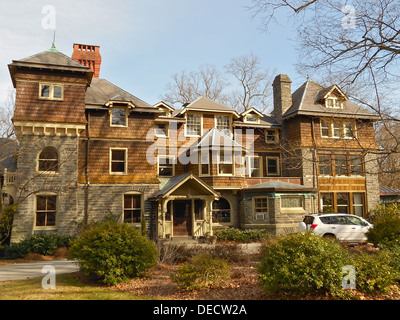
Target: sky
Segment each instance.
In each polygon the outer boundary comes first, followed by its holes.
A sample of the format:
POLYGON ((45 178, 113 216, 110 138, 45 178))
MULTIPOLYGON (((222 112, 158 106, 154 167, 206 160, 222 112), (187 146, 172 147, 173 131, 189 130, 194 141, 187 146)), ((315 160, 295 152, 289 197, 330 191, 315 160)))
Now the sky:
POLYGON ((245 7, 252 5, 252 0, 82 0, 55 1, 47 0, 0 0, 0 107, 7 98, 12 85, 8 67, 12 60, 18 60, 45 51, 51 47, 55 28, 55 44, 57 49, 68 56, 72 55, 74 43, 99 45, 102 58, 100 78, 104 78, 150 104, 156 104, 166 92, 166 87, 176 72, 197 70, 201 65, 210 64, 222 69, 232 58, 253 53, 259 57, 263 66, 280 74, 288 74, 292 81, 293 91, 306 80, 296 72, 295 66, 297 59, 294 40, 297 34, 289 24, 271 25, 267 33, 259 28, 260 20, 253 17, 251 12, 245 7))

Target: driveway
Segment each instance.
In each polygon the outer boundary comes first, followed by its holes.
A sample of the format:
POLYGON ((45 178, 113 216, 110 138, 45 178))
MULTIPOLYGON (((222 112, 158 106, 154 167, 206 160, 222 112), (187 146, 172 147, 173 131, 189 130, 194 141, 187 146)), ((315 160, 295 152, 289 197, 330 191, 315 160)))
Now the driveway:
POLYGON ((43 277, 47 275, 49 268, 44 269, 42 274, 42 268, 46 266, 54 267, 56 275, 61 274, 67 273, 71 273, 79 271, 79 266, 77 262, 68 260, 54 260, 50 261, 45 261, 26 263, 21 263, 3 266, 0 266, 0 282, 38 277, 43 277))

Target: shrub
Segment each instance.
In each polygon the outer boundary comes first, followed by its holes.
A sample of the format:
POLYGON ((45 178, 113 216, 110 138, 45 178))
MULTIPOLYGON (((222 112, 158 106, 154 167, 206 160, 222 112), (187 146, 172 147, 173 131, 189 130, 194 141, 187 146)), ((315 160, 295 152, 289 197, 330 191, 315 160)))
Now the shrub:
POLYGON ((200 255, 193 257, 190 261, 185 263, 180 266, 176 273, 171 275, 171 280, 178 284, 178 288, 184 288, 188 290, 201 289, 213 285, 217 285, 225 278, 230 278, 230 266, 226 260, 215 258, 208 254, 200 254, 200 255))
POLYGON ((0 218, 0 248, 5 245, 9 245, 13 220, 14 215, 16 211, 16 206, 14 205, 10 205, 12 206, 5 206, 0 218))
POLYGON ((215 230, 215 234, 218 240, 223 241, 228 241, 248 243, 251 242, 258 242, 269 238, 270 234, 267 230, 263 229, 251 229, 243 230, 235 228, 229 228, 225 229, 215 230))
POLYGON ((374 226, 367 233, 368 242, 369 241, 378 247, 390 245, 394 245, 399 244, 400 238, 400 205, 390 205, 385 207, 379 207, 371 213, 371 216, 374 221, 374 226))
POLYGON ((144 271, 156 265, 157 259, 157 251, 154 243, 141 235, 141 232, 128 225, 109 220, 95 225, 81 234, 76 240, 72 242, 69 259, 76 259, 80 260, 81 270, 86 276, 94 277, 106 284, 113 285, 126 281, 133 277, 137 277, 143 274, 144 271))
POLYGON ((343 277, 342 270, 343 266, 350 264, 350 254, 346 251, 336 242, 311 233, 301 233, 284 237, 275 242, 268 245, 265 249, 265 254, 259 269, 261 284, 264 290, 270 293, 274 293, 282 296, 287 295, 301 295, 311 293, 318 291, 328 292, 334 295, 340 291, 343 277))
POLYGON ((3 252, 3 258, 6 259, 12 260, 13 259, 21 259, 25 257, 31 252, 30 250, 31 248, 29 243, 25 241, 23 241, 19 243, 14 243, 4 247, 3 252))

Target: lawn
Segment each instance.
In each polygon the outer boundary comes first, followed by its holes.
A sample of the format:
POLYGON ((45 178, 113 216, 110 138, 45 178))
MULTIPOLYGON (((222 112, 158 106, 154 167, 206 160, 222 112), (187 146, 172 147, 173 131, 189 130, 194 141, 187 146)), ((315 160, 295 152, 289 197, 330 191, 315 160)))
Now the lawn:
POLYGON ((134 295, 130 293, 126 292, 111 290, 105 286, 101 286, 87 283, 77 278, 76 274, 63 274, 56 277, 56 289, 43 289, 41 283, 42 279, 41 277, 24 280, 10 281, 6 282, 0 282, 0 300, 139 300, 151 299, 151 297, 134 295))

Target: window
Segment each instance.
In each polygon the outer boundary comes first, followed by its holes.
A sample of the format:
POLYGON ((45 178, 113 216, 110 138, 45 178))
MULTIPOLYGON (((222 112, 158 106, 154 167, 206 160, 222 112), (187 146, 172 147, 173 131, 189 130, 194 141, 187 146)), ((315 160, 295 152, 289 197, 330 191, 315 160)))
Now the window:
POLYGON ((332 175, 332 164, 331 155, 319 155, 318 159, 319 165, 319 175, 333 176, 332 175))
POLYGON ((231 221, 231 207, 229 202, 225 198, 221 198, 218 200, 213 201, 212 206, 212 212, 213 216, 212 217, 214 223, 230 223, 231 221))
POLYGON ((36 227, 54 227, 56 224, 56 210, 57 196, 53 195, 36 195, 36 227))
POLYGON ((302 196, 283 196, 285 197, 281 197, 281 208, 286 208, 297 209, 301 208, 302 210, 304 207, 304 201, 302 196))
POLYGON ((257 123, 259 122, 259 118, 257 116, 253 115, 247 115, 245 118, 245 122, 252 122, 257 123))
POLYGON ((333 199, 333 194, 331 193, 321 193, 320 196, 321 206, 322 212, 326 213, 333 212, 334 212, 333 199))
POLYGON ((364 212, 364 202, 365 196, 364 198, 364 193, 353 193, 353 213, 358 216, 362 217, 364 212))
POLYGON ((333 137, 336 138, 340 138, 341 136, 341 122, 339 121, 333 121, 333 137))
POLYGON ((201 116, 196 114, 187 114, 186 133, 187 136, 200 136, 201 134, 201 116))
POLYGON ((257 220, 267 220, 268 218, 268 198, 266 197, 253 197, 253 207, 254 219, 257 220))
POLYGON ((349 121, 345 121, 343 125, 343 134, 344 138, 354 138, 353 126, 353 122, 349 121))
POLYGON ((337 212, 340 213, 349 213, 348 200, 349 200, 348 195, 348 193, 337 193, 337 212))
POLYGON ((158 176, 163 177, 170 177, 174 176, 174 167, 175 157, 173 156, 158 156, 158 176))
POLYGON ((219 154, 218 169, 218 174, 221 175, 233 175, 233 160, 232 151, 230 150, 220 150, 219 154))
POLYGON ((275 130, 266 130, 266 142, 269 143, 274 143, 278 141, 278 132, 275 130))
POLYGON ((262 177, 262 157, 257 157, 253 156, 255 157, 246 157, 246 161, 248 173, 249 178, 250 177, 262 177))
POLYGON ((363 174, 363 169, 362 156, 350 156, 350 171, 352 176, 362 176, 363 174))
POLYGON ((43 172, 58 172, 59 169, 58 164, 58 153, 56 149, 52 147, 47 147, 43 149, 39 155, 38 162, 38 171, 43 172))
POLYGON ((127 161, 126 156, 127 158, 127 149, 111 149, 110 152, 110 173, 113 174, 126 174, 127 170, 127 164, 126 166, 127 161))
POLYGON ((139 194, 125 194, 124 197, 124 223, 139 223, 141 222, 142 210, 142 196, 139 194))
POLYGON ((334 156, 335 162, 335 175, 338 176, 346 176, 348 175, 347 166, 347 157, 344 155, 336 155, 334 156))
POLYGON ((341 108, 341 101, 339 99, 335 98, 329 98, 331 99, 326 99, 326 107, 329 108, 337 108, 337 109, 341 108))
POLYGON ((230 128, 230 117, 228 116, 217 116, 216 119, 216 128, 222 132, 226 135, 230 136, 231 133, 230 128))
POLYGON ((195 199, 194 202, 194 210, 195 220, 204 220, 204 201, 200 199, 195 199))
POLYGON ((279 158, 277 157, 266 157, 266 161, 267 175, 279 175, 279 158))
POLYGON ((156 127, 155 132, 156 136, 161 137, 168 137, 168 125, 166 124, 156 124, 156 127))
POLYGON ((62 100, 63 98, 63 87, 62 85, 52 84, 40 84, 39 88, 39 98, 43 99, 56 100, 62 100))
POLYGON ((121 126, 126 127, 127 125, 127 112, 126 108, 121 108, 113 107, 111 110, 111 126, 121 126))
POLYGON ((321 133, 322 137, 329 137, 330 135, 330 122, 326 120, 321 119, 321 133))
POLYGON ((211 156, 210 158, 210 153, 208 150, 204 150, 202 149, 199 155, 200 159, 200 163, 199 168, 200 172, 198 173, 202 176, 207 175, 210 175, 210 162, 211 156))

